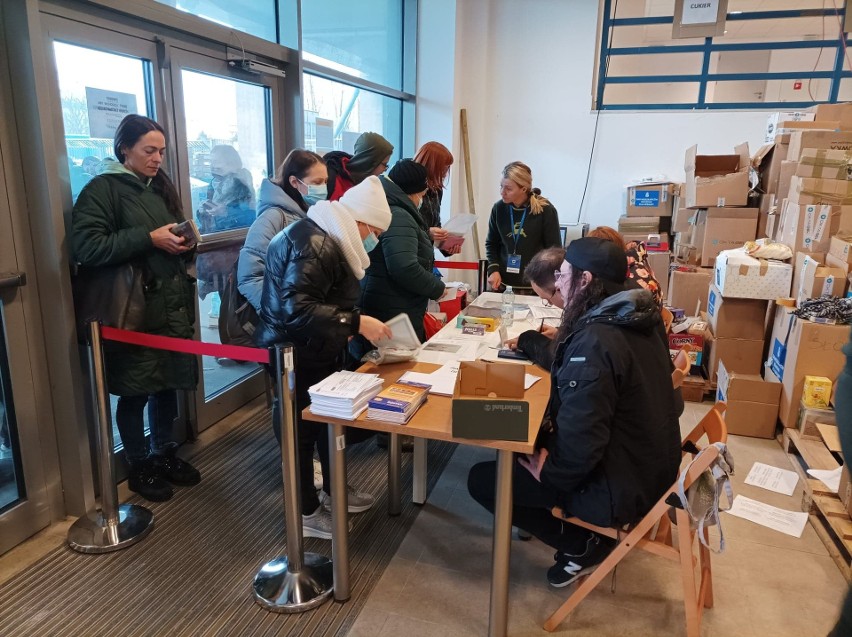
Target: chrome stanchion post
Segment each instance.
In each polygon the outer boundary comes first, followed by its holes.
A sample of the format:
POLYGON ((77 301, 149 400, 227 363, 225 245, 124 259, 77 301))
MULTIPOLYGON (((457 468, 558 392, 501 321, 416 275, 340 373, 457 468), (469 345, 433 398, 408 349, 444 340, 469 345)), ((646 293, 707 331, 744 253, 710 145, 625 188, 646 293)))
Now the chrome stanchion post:
POLYGON ((100 326, 98 322, 92 321, 89 326, 88 360, 92 400, 97 416, 96 441, 100 482, 101 509, 78 519, 69 529, 67 540, 72 549, 85 553, 102 553, 127 548, 144 538, 153 529, 153 513, 145 507, 130 504, 118 505, 113 452, 114 446, 110 405, 106 385, 100 326))
POLYGON ((281 434, 281 447, 287 551, 287 555, 273 559, 262 566, 254 578, 253 587, 255 601, 268 610, 283 613, 294 613, 306 611, 318 606, 330 597, 333 591, 332 562, 327 557, 312 553, 305 554, 303 548, 302 522, 299 481, 299 464, 297 450, 293 399, 292 393, 295 388, 294 349, 291 344, 270 348, 270 362, 274 372, 274 389, 278 407, 276 414, 281 434))
POLYGON ((389 433, 388 452, 388 514, 393 517, 401 514, 401 437, 399 433, 389 433))
POLYGON ((488 261, 484 259, 480 259, 478 263, 478 294, 481 294, 487 290, 487 271, 488 261))
MULTIPOLYGON (((349 570, 348 513, 348 498, 344 496, 340 497, 332 496, 332 554, 334 581, 334 597, 336 601, 341 602, 347 601, 351 596, 349 570)), ((330 456, 331 494, 347 494, 347 488, 345 450, 345 437, 343 425, 338 424, 330 424, 328 430, 330 456)))

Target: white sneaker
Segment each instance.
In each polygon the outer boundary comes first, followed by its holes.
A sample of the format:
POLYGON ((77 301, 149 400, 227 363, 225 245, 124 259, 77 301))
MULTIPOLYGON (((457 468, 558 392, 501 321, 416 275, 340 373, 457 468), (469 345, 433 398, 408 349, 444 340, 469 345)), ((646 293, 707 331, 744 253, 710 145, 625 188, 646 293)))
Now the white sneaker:
MULTIPOLYGON (((349 513, 359 513, 367 511, 375 504, 375 497, 369 493, 357 491, 353 486, 347 486, 347 509, 349 513)), ((326 510, 331 511, 331 496, 322 491, 319 494, 321 504, 326 510)))

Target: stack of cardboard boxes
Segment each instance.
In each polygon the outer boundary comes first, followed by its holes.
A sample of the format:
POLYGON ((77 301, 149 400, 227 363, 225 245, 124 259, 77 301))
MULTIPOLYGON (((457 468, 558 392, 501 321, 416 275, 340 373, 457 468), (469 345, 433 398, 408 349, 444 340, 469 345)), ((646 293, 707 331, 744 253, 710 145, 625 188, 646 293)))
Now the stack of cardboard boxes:
POLYGON ((634 241, 644 241, 648 250, 648 263, 660 284, 664 299, 668 292, 668 272, 671 255, 669 239, 671 226, 672 214, 680 197, 681 184, 662 181, 648 181, 627 187, 627 201, 625 214, 619 218, 618 229, 627 242, 634 241))

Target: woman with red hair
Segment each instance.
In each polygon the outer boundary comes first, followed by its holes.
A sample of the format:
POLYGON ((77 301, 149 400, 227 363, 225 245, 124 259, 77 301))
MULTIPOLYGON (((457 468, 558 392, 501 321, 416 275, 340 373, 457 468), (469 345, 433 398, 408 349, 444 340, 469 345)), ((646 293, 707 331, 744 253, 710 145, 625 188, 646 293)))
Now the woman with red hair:
MULTIPOLYGON (((414 158, 416 162, 424 166, 427 170, 427 184, 428 188, 421 204, 420 212, 429 228, 429 234, 433 241, 439 244, 449 236, 448 232, 441 227, 440 210, 445 182, 454 159, 451 153, 442 143, 431 141, 423 144, 414 158)), ((459 245, 444 253, 448 255, 458 253, 462 247, 459 245)))

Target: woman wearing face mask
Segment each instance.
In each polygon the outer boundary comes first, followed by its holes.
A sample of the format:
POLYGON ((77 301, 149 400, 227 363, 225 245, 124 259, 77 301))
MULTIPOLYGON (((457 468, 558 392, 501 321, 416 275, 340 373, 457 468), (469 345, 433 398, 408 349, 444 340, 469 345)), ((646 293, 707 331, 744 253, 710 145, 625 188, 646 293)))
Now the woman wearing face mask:
MULTIPOLYGON (((371 341, 392 336, 390 329, 377 319, 360 312, 356 305, 360 291, 358 283, 370 262, 368 250, 376 246, 378 236, 391 224, 391 214, 378 177, 371 176, 345 193, 339 202, 319 202, 308 211, 307 218, 297 221, 273 238, 268 248, 260 314, 261 322, 255 333, 256 343, 262 347, 288 342, 293 343, 296 351, 295 375, 298 448, 304 536, 326 539, 331 538, 331 516, 328 508, 320 505, 329 503, 330 487, 328 439, 326 426, 302 420, 300 414, 309 403, 308 388, 344 366, 348 340, 358 334, 371 341), (315 445, 322 465, 323 486, 319 497, 314 488, 312 460, 315 445)), ((347 495, 349 512, 369 510, 375 500, 370 494, 358 492, 350 487, 347 495)))
POLYGON ((248 231, 245 243, 240 253, 237 278, 239 290, 259 314, 260 308, 267 247, 274 236, 295 221, 305 218, 310 206, 327 198, 327 185, 328 174, 324 160, 317 153, 301 149, 295 149, 288 154, 272 179, 266 179, 261 183, 257 211, 258 216, 248 231))
MULTIPOLYGON (((392 215, 390 226, 382 235, 377 248, 370 253, 370 265, 361 284, 361 296, 360 305, 364 311, 385 322, 401 313, 407 314, 421 342, 425 340, 424 317, 429 299, 439 299, 446 288, 442 281, 433 274, 434 254, 428 226, 419 210, 427 190, 427 171, 424 166, 410 159, 403 159, 397 163, 381 181, 392 215)), ((369 345, 359 338, 360 343, 353 343, 352 353, 358 357, 369 345)))

